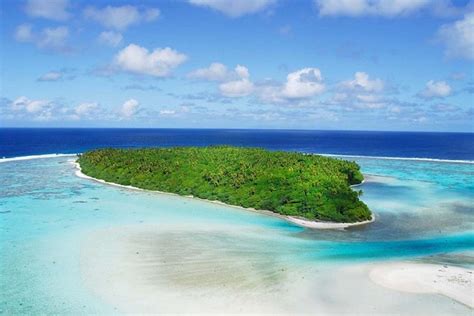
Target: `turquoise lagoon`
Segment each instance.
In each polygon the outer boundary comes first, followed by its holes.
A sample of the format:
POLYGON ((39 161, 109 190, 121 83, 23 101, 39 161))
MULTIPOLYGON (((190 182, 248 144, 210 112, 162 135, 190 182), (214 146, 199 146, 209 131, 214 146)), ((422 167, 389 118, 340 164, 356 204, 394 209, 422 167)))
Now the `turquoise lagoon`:
POLYGON ((363 199, 375 214, 376 221, 368 225, 341 230, 314 230, 301 228, 278 218, 189 198, 120 188, 77 177, 73 163, 74 156, 18 161, 3 161, 0 165, 0 249, 2 256, 0 270, 0 313, 52 313, 56 314, 142 312, 152 311, 175 312, 265 312, 374 313, 471 314, 472 310, 445 297, 425 294, 408 294, 386 289, 372 283, 367 276, 367 267, 377 262, 407 260, 448 264, 473 268, 474 233, 472 217, 474 212, 474 164, 408 160, 390 160, 355 157, 366 177, 366 183, 354 189, 363 189, 363 199))

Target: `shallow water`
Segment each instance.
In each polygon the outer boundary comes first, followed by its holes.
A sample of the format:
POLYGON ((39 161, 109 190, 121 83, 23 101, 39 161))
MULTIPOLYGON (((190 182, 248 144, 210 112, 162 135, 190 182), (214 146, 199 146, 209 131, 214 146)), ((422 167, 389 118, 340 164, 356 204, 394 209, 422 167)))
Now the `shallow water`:
MULTIPOLYGON (((382 260, 404 259, 441 262, 472 267, 474 246, 473 213, 474 185, 472 181, 474 165, 448 163, 356 158, 366 176, 366 183, 356 188, 364 190, 363 199, 375 213, 376 221, 369 225, 342 230, 312 230, 299 227, 277 218, 187 198, 119 188, 76 177, 71 156, 0 163, 0 250, 2 254, 0 272, 0 311, 7 313, 78 313, 135 311, 132 306, 145 306, 149 303, 137 298, 133 305, 121 304, 118 298, 129 299, 124 284, 140 293, 146 288, 155 295, 150 298, 173 296, 175 300, 189 302, 180 311, 190 311, 206 302, 216 308, 229 306, 228 296, 241 304, 249 303, 246 311, 261 312, 306 311, 293 301, 279 297, 295 295, 308 303, 307 307, 322 308, 322 312, 345 312, 338 307, 341 297, 330 296, 345 287, 358 286, 360 293, 380 297, 378 308, 390 306, 384 295, 396 295, 402 303, 415 304, 410 310, 469 313, 469 309, 444 298, 428 295, 416 298, 418 303, 411 302, 413 296, 380 289, 363 278, 362 268, 356 272, 349 272, 351 265, 361 266, 382 260), (345 271, 354 277, 347 283, 333 271, 345 271), (335 285, 323 291, 314 287, 324 281, 335 285), (313 293, 328 304, 324 309, 315 297, 309 298, 307 293, 313 293), (101 288, 107 288, 116 295, 106 296, 101 288), (264 301, 250 299, 256 295, 264 301)), ((162 311, 173 311, 173 306, 159 300, 162 311)))

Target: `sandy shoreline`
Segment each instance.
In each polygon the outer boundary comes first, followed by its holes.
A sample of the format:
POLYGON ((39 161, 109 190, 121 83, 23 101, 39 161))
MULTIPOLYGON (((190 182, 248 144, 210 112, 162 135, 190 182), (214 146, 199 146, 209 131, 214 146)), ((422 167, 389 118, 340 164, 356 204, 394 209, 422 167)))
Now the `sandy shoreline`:
POLYGON ((472 285, 473 271, 465 268, 445 265, 402 262, 395 262, 378 265, 371 270, 369 276, 373 282, 384 287, 402 292, 413 293, 439 294, 448 297, 469 307, 474 308, 474 290, 472 285))
POLYGON ((368 224, 375 220, 374 216, 369 220, 360 222, 350 223, 327 222, 306 220, 306 219, 282 215, 266 210, 258 210, 254 208, 245 208, 240 206, 230 205, 220 201, 203 199, 189 195, 190 196, 183 196, 178 194, 154 190, 148 190, 139 188, 132 186, 122 185, 105 181, 105 180, 94 178, 84 174, 81 169, 80 164, 75 161, 73 163, 76 169, 75 175, 82 178, 95 181, 100 183, 123 188, 148 192, 151 192, 179 197, 195 199, 206 202, 244 210, 275 217, 285 220, 302 227, 314 229, 343 229, 354 226, 358 226, 368 224))
POLYGON ((371 223, 375 220, 374 216, 373 215, 371 220, 364 221, 352 223, 348 223, 326 222, 322 222, 306 220, 305 219, 289 216, 285 216, 284 218, 288 221, 289 221, 300 226, 316 229, 344 229, 349 227, 363 225, 371 223))

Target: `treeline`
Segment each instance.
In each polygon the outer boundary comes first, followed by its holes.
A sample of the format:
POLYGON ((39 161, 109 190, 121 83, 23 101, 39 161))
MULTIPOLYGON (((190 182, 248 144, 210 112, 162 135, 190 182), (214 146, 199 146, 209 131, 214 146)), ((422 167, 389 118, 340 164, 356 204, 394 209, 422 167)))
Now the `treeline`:
POLYGON ((80 155, 78 160, 84 173, 95 178, 124 185, 130 185, 140 188, 194 196, 205 199, 221 201, 233 205, 269 210, 283 215, 300 216, 308 219, 341 222, 353 222, 371 219, 371 214, 368 208, 359 198, 360 191, 353 191, 349 185, 361 183, 363 177, 356 163, 322 156, 288 152, 274 152, 256 148, 244 148, 225 146, 203 147, 152 148, 140 149, 102 149, 90 151, 80 155))

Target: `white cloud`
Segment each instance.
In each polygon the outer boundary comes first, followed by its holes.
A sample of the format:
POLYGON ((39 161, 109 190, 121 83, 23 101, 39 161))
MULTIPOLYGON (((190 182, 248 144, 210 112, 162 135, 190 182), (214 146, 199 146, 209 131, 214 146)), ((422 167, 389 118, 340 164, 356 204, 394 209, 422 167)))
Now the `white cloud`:
POLYGON ((384 89, 384 84, 382 80, 378 78, 371 80, 368 74, 364 72, 356 72, 353 80, 345 81, 342 84, 343 87, 353 90, 362 90, 368 92, 379 92, 384 89))
POLYGON ((235 74, 237 75, 238 79, 225 82, 219 85, 219 89, 222 95, 229 97, 241 97, 249 95, 253 92, 254 88, 253 83, 249 79, 250 76, 247 68, 238 64, 235 69, 235 74))
POLYGON ((423 123, 427 121, 428 119, 427 117, 423 116, 419 116, 412 119, 412 121, 416 123, 423 123))
POLYGON ((190 3, 199 6, 207 7, 211 8, 231 17, 239 17, 248 14, 253 14, 264 10, 277 1, 273 0, 189 0, 190 3))
POLYGON ((50 102, 45 100, 32 100, 24 96, 21 96, 14 100, 11 105, 13 109, 13 110, 18 111, 25 110, 30 113, 36 113, 41 111, 45 108, 50 104, 50 102))
POLYGON ((138 112, 139 108, 139 103, 137 100, 133 99, 128 99, 130 100, 125 101, 121 107, 120 111, 121 115, 125 118, 130 118, 132 117, 138 112))
POLYGON ((22 24, 17 27, 15 33, 15 39, 20 42, 26 42, 35 44, 38 48, 62 51, 67 50, 66 42, 69 36, 69 29, 64 26, 52 27, 48 27, 43 29, 39 32, 34 32, 31 25, 27 24, 22 24))
POLYGON ((367 95, 357 95, 356 98, 360 101, 361 101, 365 103, 376 103, 380 101, 380 97, 375 95, 371 95, 369 94, 367 95))
POLYGON ((26 3, 25 10, 27 14, 33 17, 39 17, 58 21, 62 21, 67 20, 70 16, 67 10, 69 6, 69 0, 28 0, 26 3))
POLYGON ((115 65, 121 70, 137 74, 149 75, 159 77, 169 76, 172 70, 187 60, 187 56, 175 50, 168 47, 164 48, 157 48, 150 52, 145 48, 134 44, 130 44, 119 52, 115 57, 115 65))
POLYGON ((89 116, 97 112, 99 106, 97 102, 84 102, 75 107, 74 111, 76 115, 80 118, 80 117, 89 116))
POLYGON ((20 117, 26 117, 33 120, 42 121, 48 121, 53 119, 53 111, 54 105, 51 101, 45 100, 32 100, 24 96, 22 96, 13 101, 12 101, 10 105, 11 109, 16 115, 20 115, 20 117))
POLYGON ((437 34, 437 38, 445 45, 445 54, 449 57, 458 57, 473 60, 474 58, 474 12, 465 15, 464 18, 453 23, 442 25, 437 34))
POLYGON ((239 80, 231 81, 224 83, 222 83, 219 87, 220 91, 224 96, 231 97, 241 97, 246 96, 252 93, 254 87, 252 82, 251 82, 247 79, 241 79, 239 80))
POLYGON ((459 107, 454 105, 448 104, 437 104, 431 106, 431 109, 436 112, 446 113, 450 113, 459 111, 460 109, 459 107))
POLYGON ((325 86, 323 80, 320 70, 317 68, 306 68, 293 72, 287 75, 287 80, 283 88, 282 92, 282 96, 290 99, 307 98, 315 95, 320 94, 325 90, 325 86))
POLYGON ((101 32, 98 38, 99 42, 113 47, 117 46, 122 42, 123 38, 123 37, 120 33, 112 31, 103 31, 105 32, 101 32))
POLYGON ((220 63, 215 62, 210 65, 210 66, 206 68, 202 68, 195 70, 188 74, 188 78, 195 79, 199 79, 211 81, 223 81, 227 79, 230 75, 226 66, 220 63))
POLYGON ((63 73, 55 71, 51 71, 44 74, 38 78, 38 81, 58 81, 62 79, 63 77, 63 73))
POLYGON ((357 109, 368 110, 372 110, 386 108, 391 102, 384 96, 383 92, 385 84, 381 79, 377 78, 373 79, 366 72, 356 72, 353 79, 343 81, 338 84, 334 93, 327 102, 328 104, 341 107, 346 110, 353 111, 357 109))
POLYGON ((322 94, 326 89, 321 72, 318 68, 307 67, 290 73, 287 76, 285 83, 281 84, 276 83, 269 80, 258 85, 256 91, 257 96, 262 102, 269 103, 277 103, 300 102, 306 99, 322 94))
POLYGON ((160 115, 165 116, 172 116, 176 114, 176 111, 174 110, 160 110, 160 115))
POLYGON ((426 83, 425 89, 419 92, 418 95, 419 97, 427 99, 439 98, 443 98, 448 96, 451 94, 452 90, 448 83, 444 81, 437 81, 431 80, 426 83))
POLYGON ((407 15, 415 12, 425 7, 430 4, 430 0, 352 0, 315 0, 315 3, 319 10, 319 14, 322 16, 349 16, 353 17, 369 15, 391 17, 402 15, 407 15))
POLYGON ((155 20, 159 17, 160 13, 159 9, 155 8, 150 8, 141 10, 135 6, 127 5, 122 6, 110 6, 100 9, 93 7, 89 7, 84 10, 84 16, 101 24, 107 28, 121 30, 123 30, 132 25, 144 22, 150 22, 155 20))
POLYGON ((65 46, 65 42, 69 35, 69 31, 67 27, 62 26, 54 28, 46 28, 42 31, 38 40, 38 46, 46 48, 60 48, 65 46))
POLYGON ((22 24, 18 26, 15 31, 15 39, 20 42, 29 42, 33 41, 34 36, 33 35, 32 26, 29 24, 22 24))

